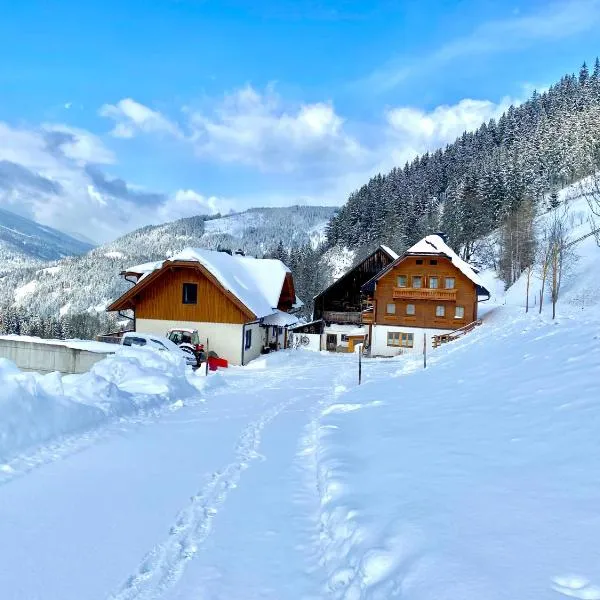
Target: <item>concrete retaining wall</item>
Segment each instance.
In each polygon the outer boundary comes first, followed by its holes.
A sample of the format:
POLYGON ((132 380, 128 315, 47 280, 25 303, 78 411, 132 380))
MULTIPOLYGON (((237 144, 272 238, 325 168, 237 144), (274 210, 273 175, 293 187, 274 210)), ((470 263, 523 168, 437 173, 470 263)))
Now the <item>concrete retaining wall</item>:
POLYGON ((22 370, 38 372, 44 374, 57 371, 66 374, 78 374, 86 372, 97 362, 105 358, 110 353, 95 352, 67 347, 63 345, 30 341, 25 341, 9 339, 0 339, 0 358, 5 358, 11 360, 22 370))

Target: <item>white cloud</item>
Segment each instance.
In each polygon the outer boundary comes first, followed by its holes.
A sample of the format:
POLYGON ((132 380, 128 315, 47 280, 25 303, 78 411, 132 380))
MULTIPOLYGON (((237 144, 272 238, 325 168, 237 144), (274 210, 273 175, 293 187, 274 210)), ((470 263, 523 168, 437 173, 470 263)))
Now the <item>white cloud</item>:
POLYGON ((287 172, 336 169, 342 159, 361 161, 366 153, 357 140, 344 130, 344 120, 336 113, 332 103, 322 102, 293 105, 286 104, 270 85, 263 94, 249 85, 225 96, 206 111, 183 109, 181 117, 185 122, 184 129, 165 116, 131 99, 123 99, 115 105, 104 105, 100 110, 100 115, 112 119, 116 124, 111 133, 115 137, 130 138, 140 133, 168 135, 188 144, 199 157, 210 161, 251 166, 265 172, 287 172))
POLYGON ((180 189, 170 196, 159 208, 158 213, 160 222, 172 221, 177 219, 194 215, 209 215, 219 213, 225 213, 234 206, 234 202, 215 196, 204 196, 191 189, 180 189))
POLYGON ((190 125, 194 147, 199 156, 228 163, 238 163, 256 167, 263 171, 289 172, 309 169, 338 168, 338 163, 343 160, 361 160, 365 152, 356 139, 344 130, 344 120, 336 113, 332 104, 323 102, 287 107, 271 86, 262 95, 249 85, 229 95, 208 114, 197 112, 190 113, 190 125))
POLYGON ((119 101, 116 105, 106 104, 101 107, 99 112, 100 116, 112 119, 116 123, 114 128, 111 133, 114 137, 128 138, 132 138, 138 133, 143 133, 164 134, 182 138, 183 134, 177 124, 171 121, 159 112, 152 109, 129 98, 126 98, 119 101))
POLYGON ((453 141, 465 131, 472 131, 491 118, 498 118, 511 104, 510 99, 506 98, 497 103, 487 100, 464 99, 453 105, 441 105, 428 112, 414 107, 397 107, 388 110, 386 117, 391 129, 392 135, 396 138, 395 145, 418 148, 417 152, 421 152, 434 149, 453 141))
POLYGON ((445 44, 415 61, 411 59, 393 59, 355 84, 374 92, 384 92, 393 89, 416 73, 443 67, 450 62, 463 58, 510 51, 528 47, 536 43, 557 41, 593 30, 600 24, 600 0, 564 0, 540 4, 540 10, 525 13, 515 10, 510 18, 492 20, 477 26, 468 34, 445 44))
POLYGON ((74 160, 79 164, 91 163, 98 164, 112 164, 116 162, 115 154, 108 148, 104 144, 99 137, 85 130, 73 127, 63 124, 44 124, 41 129, 51 135, 58 134, 57 139, 60 143, 60 148, 62 152, 66 157, 74 160))
POLYGON ((100 139, 87 131, 63 125, 45 125, 39 128, 19 128, 0 122, 0 206, 59 230, 75 233, 99 241, 104 241, 141 226, 193 215, 212 213, 228 209, 232 203, 215 197, 206 198, 191 190, 178 191, 173 194, 152 193, 119 179, 108 176, 97 168, 99 164, 109 164, 115 161, 113 153, 103 145, 100 139))

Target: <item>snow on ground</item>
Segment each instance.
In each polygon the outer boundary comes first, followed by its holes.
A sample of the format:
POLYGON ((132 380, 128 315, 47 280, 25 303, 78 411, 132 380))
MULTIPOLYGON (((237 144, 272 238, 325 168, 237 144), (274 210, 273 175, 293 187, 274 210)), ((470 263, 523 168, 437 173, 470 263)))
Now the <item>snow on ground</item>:
POLYGON ((191 600, 196 598, 291 600, 472 600, 561 599, 600 600, 600 517, 600 438, 600 311, 594 301, 578 302, 583 290, 592 289, 598 273, 600 250, 587 240, 581 244, 554 321, 548 311, 524 313, 522 279, 505 295, 494 287, 496 302, 483 305, 484 324, 459 340, 430 352, 426 371, 419 355, 363 361, 363 385, 357 386, 357 356, 287 350, 204 379, 141 348, 107 358, 84 376, 40 376, 20 373, 7 362, 0 363, 0 453, 7 447, 0 471, 0 583, 3 598, 14 600, 191 600))
POLYGON ((34 293, 37 286, 37 280, 33 280, 28 283, 21 286, 15 289, 14 294, 14 299, 16 304, 20 304, 29 296, 34 293))
POLYGON ((69 348, 99 353, 112 353, 123 350, 119 345, 89 340, 71 339, 66 340, 42 338, 34 336, 14 335, 0 335, 0 340, 11 340, 35 343, 40 344, 56 345, 65 346, 69 348))
MULTIPOLYGON (((119 352, 95 364, 89 372, 83 375, 63 376, 57 373, 43 375, 21 372, 7 359, 0 359, 0 384, 2 391, 0 402, 0 465, 4 464, 4 470, 9 472, 13 469, 5 464, 24 450, 29 450, 42 443, 53 442, 61 436, 85 431, 104 424, 113 419, 130 415, 196 396, 204 381, 193 376, 179 357, 144 349, 131 349, 118 347, 119 352)), ((64 342, 65 344, 92 350, 94 342, 64 342)), ((115 349, 115 345, 102 344, 109 347, 112 353, 115 349)))

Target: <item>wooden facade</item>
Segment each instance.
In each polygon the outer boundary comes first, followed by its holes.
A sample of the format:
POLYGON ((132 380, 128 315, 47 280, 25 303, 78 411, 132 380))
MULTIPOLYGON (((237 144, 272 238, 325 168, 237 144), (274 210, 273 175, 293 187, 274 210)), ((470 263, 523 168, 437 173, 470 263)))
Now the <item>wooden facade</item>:
POLYGON ((223 323, 230 323, 241 324, 254 319, 252 313, 243 310, 229 298, 223 289, 208 278, 199 267, 171 267, 157 277, 152 285, 139 292, 139 296, 136 301, 136 318, 143 319, 166 319, 175 321, 223 323), (197 302, 193 304, 183 304, 182 292, 184 283, 197 284, 197 302))
POLYGON ((165 263, 162 268, 149 275, 123 295, 107 309, 108 311, 135 310, 136 319, 153 319, 188 322, 229 323, 242 324, 257 319, 255 315, 235 296, 223 288, 213 275, 200 264, 181 261, 165 263), (183 300, 183 284, 197 285, 197 302, 186 304, 183 300))
POLYGON ((363 313, 363 322, 381 325, 453 330, 477 320, 477 286, 453 264, 449 258, 438 255, 409 255, 400 259, 377 280, 374 292, 367 298, 371 308, 363 313))
POLYGON ((380 247, 314 298, 314 320, 323 319, 327 322, 346 324, 361 324, 361 286, 386 267, 391 264, 396 257, 390 254, 386 249, 380 247))

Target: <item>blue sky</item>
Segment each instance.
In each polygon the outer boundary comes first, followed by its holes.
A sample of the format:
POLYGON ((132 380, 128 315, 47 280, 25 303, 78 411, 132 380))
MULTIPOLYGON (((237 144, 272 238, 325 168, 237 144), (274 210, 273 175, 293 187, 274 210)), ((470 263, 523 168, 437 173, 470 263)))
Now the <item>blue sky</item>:
POLYGON ((342 204, 349 192, 372 175, 445 143, 543 87, 599 54, 600 0, 504 2, 480 1, 305 0, 241 1, 181 0, 21 1, 0 0, 0 40, 0 160, 8 163, 2 171, 11 175, 0 182, 0 204, 47 224, 103 241, 140 225, 201 213, 295 203, 342 204), (55 185, 31 183, 50 179, 55 185), (59 185, 59 194, 47 193, 59 185))

